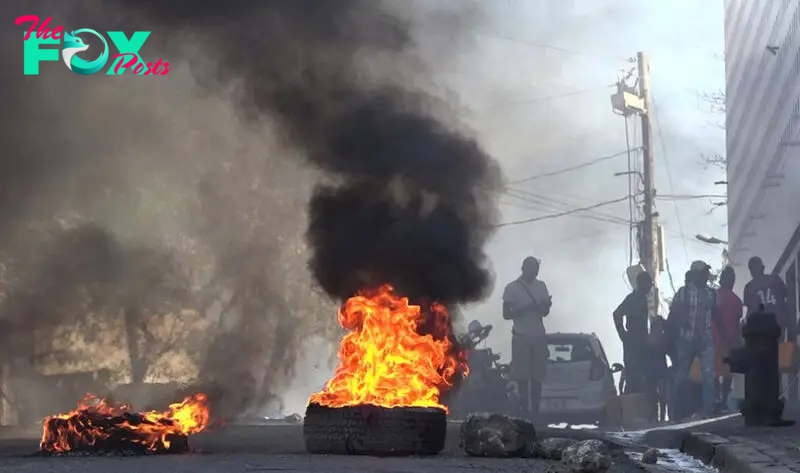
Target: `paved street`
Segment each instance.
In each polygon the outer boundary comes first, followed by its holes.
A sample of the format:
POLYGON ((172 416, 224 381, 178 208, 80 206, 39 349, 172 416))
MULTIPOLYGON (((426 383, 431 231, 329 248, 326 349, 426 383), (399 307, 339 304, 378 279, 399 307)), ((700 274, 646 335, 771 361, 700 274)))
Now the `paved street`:
MULTIPOLYGON (((442 455, 432 458, 382 458, 343 456, 313 456, 305 453, 300 425, 234 426, 193 438, 191 444, 201 452, 187 455, 113 458, 42 458, 29 456, 38 449, 37 439, 0 439, 0 472, 60 473, 74 472, 133 473, 144 472, 153 473, 258 472, 277 471, 310 472, 322 471, 330 473, 364 471, 409 473, 430 472, 445 473, 471 471, 494 472, 528 472, 557 473, 564 470, 559 463, 539 460, 515 459, 478 459, 465 456, 458 446, 458 425, 454 424, 449 431, 447 447, 442 455)), ((611 471, 616 473, 642 471, 619 450, 614 453, 614 465, 611 471)), ((557 431, 558 436, 573 436, 584 437, 591 435, 584 432, 557 431)), ((552 431, 541 435, 553 435, 552 431)))
MULTIPOLYGON (((800 473, 800 423, 790 427, 770 428, 745 428, 741 416, 735 416, 730 418, 689 428, 684 432, 662 430, 648 433, 646 441, 655 443, 660 447, 671 447, 678 448, 699 459, 718 468, 723 473, 800 473)), ((785 418, 797 420, 800 416, 788 414, 785 418)))

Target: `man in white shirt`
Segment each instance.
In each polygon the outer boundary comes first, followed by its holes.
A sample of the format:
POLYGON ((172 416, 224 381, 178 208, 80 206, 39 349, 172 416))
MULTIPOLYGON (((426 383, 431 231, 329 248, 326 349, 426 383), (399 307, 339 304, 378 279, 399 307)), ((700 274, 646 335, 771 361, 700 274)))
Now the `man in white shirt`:
POLYGON ((513 320, 511 376, 518 383, 523 402, 523 408, 533 420, 538 416, 540 404, 542 383, 545 376, 548 353, 543 318, 549 314, 552 303, 552 299, 544 282, 538 279, 540 264, 536 258, 528 257, 523 261, 521 277, 506 285, 503 296, 503 319, 513 320))

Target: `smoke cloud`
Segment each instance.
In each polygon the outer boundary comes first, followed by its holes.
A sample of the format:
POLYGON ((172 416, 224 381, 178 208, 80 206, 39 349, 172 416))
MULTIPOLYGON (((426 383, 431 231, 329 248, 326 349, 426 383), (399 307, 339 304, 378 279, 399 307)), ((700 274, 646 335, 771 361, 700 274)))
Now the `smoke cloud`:
MULTIPOLYGON (((304 385, 286 408, 300 408, 330 374, 323 361, 311 356, 340 336, 328 292, 339 298, 362 285, 385 281, 380 268, 403 263, 388 279, 413 294, 416 274, 441 299, 475 300, 487 292, 480 245, 492 220, 493 170, 481 175, 482 161, 459 136, 453 110, 470 125, 489 154, 498 157, 511 181, 571 166, 625 149, 624 128, 609 111, 608 94, 618 71, 640 47, 652 53, 655 95, 677 194, 717 192, 704 186, 720 177, 676 171, 696 165, 698 154, 718 147, 722 134, 704 125, 715 117, 690 115, 698 104, 686 90, 704 89, 708 78, 684 74, 687 67, 700 73, 723 36, 687 1, 682 8, 608 2, 488 2, 403 0, 370 3, 349 1, 197 2, 74 1, 62 9, 42 0, 12 0, 0 6, 9 27, 0 29, 6 47, 0 54, 9 70, 0 77, 4 119, 0 123, 0 299, 19 302, 0 304, 4 317, 26 321, 45 332, 65 324, 84 338, 92 331, 72 324, 74 299, 55 295, 40 282, 63 246, 82 225, 105 234, 119 255, 147 251, 173 279, 212 323, 199 334, 174 338, 176 346, 200 346, 195 356, 206 378, 242 387, 240 393, 224 392, 233 413, 279 395, 300 360, 304 385), (147 61, 163 58, 174 67, 167 77, 77 76, 58 61, 43 63, 41 76, 22 76, 22 30, 9 20, 25 14, 53 15, 52 25, 99 30, 154 31, 140 52, 147 61), (401 224, 362 230, 316 216, 317 208, 306 206, 316 192, 319 208, 345 204, 365 221, 388 212, 401 224), (668 41, 674 24, 680 24, 704 41, 707 57, 693 57, 668 41), (358 122, 394 145, 381 149, 347 129, 358 122), (401 139, 413 125, 430 133, 422 139, 401 139), (15 309, 35 302, 38 307, 62 307, 60 313, 15 309), (460 269, 471 278, 451 278, 457 260, 471 263, 460 269), (429 158, 424 149, 452 150, 459 142, 464 148, 429 158), (330 253, 345 240, 356 253, 330 253), (379 197, 371 206, 360 206, 367 191, 379 197), (440 248, 416 240, 433 233, 440 248), (416 225, 426 225, 424 233, 405 235, 416 225), (455 230, 472 218, 468 234, 455 230), (449 263, 426 269, 437 258, 449 263)), ((612 362, 622 359, 610 315, 627 290, 621 274, 629 261, 626 242, 628 211, 624 203, 526 225, 503 228, 494 235, 488 249, 498 282, 488 302, 466 308, 467 315, 495 325, 491 345, 510 357, 510 327, 500 319, 502 285, 517 277, 522 258, 531 254, 543 260, 541 275, 554 295, 554 311, 546 322, 549 330, 598 332, 612 362)), ((624 196, 628 185, 612 174, 626 169, 625 156, 576 171, 525 182, 501 198, 504 222, 557 213, 624 196)), ((658 206, 667 232, 670 263, 675 273, 698 256, 714 264, 718 250, 689 242, 686 257, 671 201, 658 206)), ((129 371, 124 329, 108 328, 120 315, 105 315, 104 334, 115 343, 80 356, 84 370, 114 358, 114 368, 129 371)), ((720 234, 724 211, 709 219, 706 200, 679 203, 685 233, 720 234)), ((80 274, 106 257, 99 251, 74 263, 70 275, 75 281, 92 280, 80 274)), ((24 357, 31 351, 10 341, 21 338, 0 335, 7 350, 24 357)), ((672 192, 664 172, 659 171, 658 194, 672 192)), ((136 257, 125 259, 125 274, 139 274, 136 257)), ((155 359, 173 340, 164 336, 152 349, 155 359)))
POLYGON ((334 298, 344 299, 363 289, 390 282, 410 296, 452 303, 472 302, 483 298, 491 282, 483 248, 494 222, 492 193, 498 189, 499 175, 494 162, 475 141, 436 119, 431 108, 442 103, 420 92, 364 78, 365 66, 359 63, 359 55, 402 52, 413 45, 408 28, 381 7, 381 2, 354 0, 321 3, 294 0, 222 7, 219 3, 173 2, 122 2, 143 10, 165 26, 188 28, 213 48, 220 61, 217 66, 221 79, 233 77, 242 82, 244 111, 276 119, 287 141, 300 149, 310 162, 331 176, 335 182, 317 186, 310 201, 308 240, 312 249, 311 269, 319 285, 334 298))
MULTIPOLYGON (((141 54, 149 61, 161 57, 173 64, 168 76, 79 77, 55 63, 43 63, 41 76, 22 77, 21 47, 8 50, 8 62, 21 72, 2 77, 9 105, 0 133, 5 151, 0 160, 4 185, 0 209, 6 223, 0 233, 4 283, 0 312, 25 335, 26 345, 8 344, 11 358, 42 350, 42 336, 68 325, 88 345, 91 324, 117 343, 82 355, 84 370, 115 360, 133 382, 158 378, 154 368, 187 349, 199 367, 198 380, 211 390, 225 417, 271 402, 291 378, 305 339, 338 339, 334 305, 324 296, 307 290, 316 285, 335 300, 347 297, 359 289, 389 282, 410 296, 456 303, 481 299, 492 282, 482 248, 494 222, 492 197, 500 179, 495 164, 454 119, 449 104, 428 92, 426 64, 416 60, 409 20, 375 2, 175 2, 114 2, 74 3, 68 11, 53 11, 51 6, 11 1, 3 6, 7 19, 26 14, 53 15, 51 26, 153 32, 141 54), (196 309, 207 322, 200 330, 172 323, 184 307, 196 309), (159 337, 160 331, 186 334, 159 337)), ((21 43, 22 27, 4 30, 10 44, 21 43)), ((474 11, 460 11, 454 17, 471 22, 474 11)))

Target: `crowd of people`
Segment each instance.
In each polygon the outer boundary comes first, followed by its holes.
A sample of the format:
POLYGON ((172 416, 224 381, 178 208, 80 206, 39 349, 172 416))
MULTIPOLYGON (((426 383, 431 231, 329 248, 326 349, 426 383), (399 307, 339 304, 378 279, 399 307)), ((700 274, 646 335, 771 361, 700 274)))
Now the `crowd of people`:
POLYGON ((648 300, 653 285, 652 276, 645 272, 638 273, 633 292, 626 297, 612 315, 624 349, 624 393, 646 393, 651 404, 654 420, 680 421, 689 418, 707 418, 727 408, 732 382, 730 370, 724 361, 731 349, 742 344, 740 325, 746 316, 756 311, 765 311, 775 314, 779 324, 785 329, 787 321, 787 289, 779 276, 765 273, 765 266, 760 258, 754 257, 747 262, 752 279, 745 286, 742 300, 734 291, 736 276, 733 267, 726 266, 719 275, 717 287, 712 287, 711 267, 703 261, 694 261, 686 275, 684 284, 675 294, 666 318, 659 316, 651 319, 648 300), (691 376, 692 371, 699 372, 697 376, 691 376))
MULTIPOLYGON (((679 421, 692 417, 704 418, 712 416, 727 408, 732 385, 730 369, 724 361, 730 350, 742 344, 740 325, 748 314, 761 310, 773 313, 784 330, 787 326, 788 311, 786 286, 779 276, 765 273, 765 266, 760 258, 752 257, 748 263, 751 279, 745 286, 742 299, 734 292, 736 274, 731 266, 724 267, 713 286, 711 267, 703 261, 694 261, 685 275, 685 281, 673 297, 667 317, 650 317, 649 297, 654 283, 651 275, 643 271, 636 276, 634 287, 613 313, 614 323, 623 345, 624 379, 619 390, 626 394, 641 393, 648 396, 654 421, 679 421)), ((545 283, 539 279, 540 261, 529 256, 523 262, 520 276, 506 286, 503 295, 503 319, 513 321, 511 376, 519 385, 524 410, 533 418, 537 418, 548 354, 544 318, 550 314, 552 298, 545 283)))

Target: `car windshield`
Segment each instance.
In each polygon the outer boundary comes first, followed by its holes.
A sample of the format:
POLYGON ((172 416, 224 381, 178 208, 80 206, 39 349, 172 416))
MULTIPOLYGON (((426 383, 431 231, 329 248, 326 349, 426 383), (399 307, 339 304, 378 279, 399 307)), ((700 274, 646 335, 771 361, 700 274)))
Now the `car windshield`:
POLYGON ((555 363, 584 362, 590 361, 595 357, 591 345, 587 340, 579 339, 566 339, 564 340, 550 340, 548 343, 548 363, 555 363))

